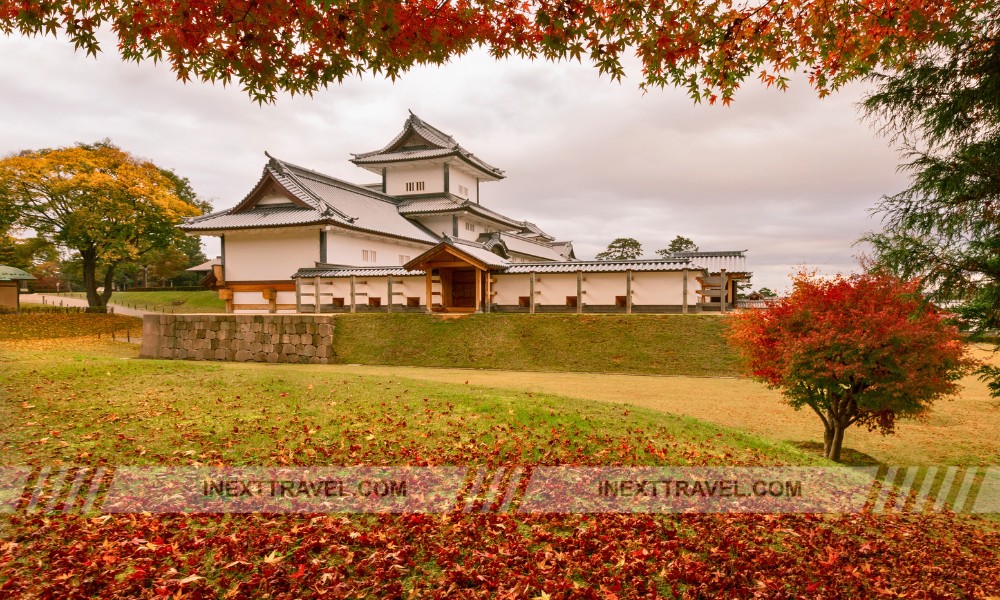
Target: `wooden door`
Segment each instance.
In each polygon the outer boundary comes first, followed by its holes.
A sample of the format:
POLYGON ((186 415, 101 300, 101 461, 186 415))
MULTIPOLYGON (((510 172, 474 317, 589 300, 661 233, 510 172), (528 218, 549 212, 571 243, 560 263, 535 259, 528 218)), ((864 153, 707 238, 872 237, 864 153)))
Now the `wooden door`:
POLYGON ((451 292, 452 306, 466 308, 474 308, 476 300, 475 286, 476 282, 475 269, 457 269, 452 272, 451 281, 451 292))

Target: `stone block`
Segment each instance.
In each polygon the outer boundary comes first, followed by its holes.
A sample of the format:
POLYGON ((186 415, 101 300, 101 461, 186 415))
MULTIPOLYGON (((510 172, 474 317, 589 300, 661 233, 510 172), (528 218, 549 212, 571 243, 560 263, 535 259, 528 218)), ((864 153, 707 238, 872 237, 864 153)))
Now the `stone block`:
POLYGON ((279 356, 279 354, 275 352, 271 352, 267 354, 266 358, 267 362, 271 363, 275 363, 278 362, 279 356))

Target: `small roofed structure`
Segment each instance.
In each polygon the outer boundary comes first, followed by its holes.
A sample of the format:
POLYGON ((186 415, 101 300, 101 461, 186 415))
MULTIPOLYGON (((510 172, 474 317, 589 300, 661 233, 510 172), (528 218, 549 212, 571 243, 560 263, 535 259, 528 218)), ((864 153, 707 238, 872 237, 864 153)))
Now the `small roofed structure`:
POLYGON ((23 281, 34 280, 35 277, 21 269, 12 266, 0 265, 0 310, 12 310, 19 313, 20 308, 19 295, 21 286, 23 281))
POLYGON ((738 282, 742 280, 749 280, 753 274, 747 269, 746 260, 746 250, 732 250, 728 251, 703 251, 681 252, 672 253, 671 258, 686 259, 703 266, 707 272, 707 276, 696 278, 702 287, 698 292, 702 297, 704 303, 713 303, 725 312, 727 306, 735 306, 738 282))
POLYGON ((199 285, 215 289, 221 280, 222 270, 222 258, 220 256, 197 265, 184 270, 188 272, 199 273, 204 274, 198 283, 199 285))

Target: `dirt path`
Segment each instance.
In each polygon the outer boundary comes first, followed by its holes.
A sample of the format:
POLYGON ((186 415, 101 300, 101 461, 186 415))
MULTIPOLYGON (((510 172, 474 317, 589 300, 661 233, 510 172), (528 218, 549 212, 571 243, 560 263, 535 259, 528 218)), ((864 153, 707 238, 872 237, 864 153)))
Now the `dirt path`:
MULTIPOLYGON (((25 303, 46 304, 56 306, 87 307, 88 305, 87 301, 83 299, 57 295, 39 294, 26 294, 21 296, 21 302, 25 303)), ((146 314, 158 314, 153 311, 129 308, 118 305, 111 301, 115 314, 130 316, 141 317, 146 314)))

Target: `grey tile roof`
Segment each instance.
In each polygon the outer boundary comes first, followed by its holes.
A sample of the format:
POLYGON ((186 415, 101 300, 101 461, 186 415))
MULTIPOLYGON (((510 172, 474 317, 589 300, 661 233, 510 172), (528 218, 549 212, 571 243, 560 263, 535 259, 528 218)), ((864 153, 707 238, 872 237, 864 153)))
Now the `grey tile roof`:
POLYGON ((729 273, 748 273, 746 261, 746 250, 733 250, 729 251, 710 251, 682 252, 671 254, 673 258, 688 259, 706 268, 711 273, 715 274, 720 273, 723 268, 729 273))
POLYGON ((503 171, 487 163, 462 147, 453 137, 426 123, 410 111, 410 115, 404 124, 403 129, 388 145, 379 150, 354 154, 353 163, 359 165, 451 156, 457 156, 476 167, 497 178, 504 178, 503 171), (415 133, 429 143, 432 147, 406 149, 401 145, 411 134, 415 133))
POLYGON ((504 267, 510 263, 500 256, 489 250, 479 243, 445 236, 444 242, 451 245, 491 267, 504 267))
POLYGON ((502 243, 507 251, 533 257, 544 260, 561 261, 566 260, 556 248, 544 243, 508 233, 496 232, 480 235, 477 241, 488 248, 492 240, 502 243))
POLYGON ((532 234, 543 238, 547 241, 553 241, 555 238, 541 230, 536 224, 526 221, 521 221, 522 229, 522 233, 527 234, 532 234))
POLYGON ((291 277, 298 278, 320 277, 327 278, 348 277, 353 276, 370 277, 421 276, 425 274, 423 270, 407 270, 401 267, 359 267, 337 266, 320 266, 312 268, 301 268, 291 277))
POLYGON ((4 265, 0 265, 0 281, 30 280, 34 280, 36 278, 23 270, 15 267, 4 265))
POLYGON ((185 269, 185 271, 192 272, 198 272, 211 271, 215 265, 222 265, 221 257, 216 257, 216 258, 208 260, 198 265, 185 269))
POLYGON ((398 209, 400 214, 410 216, 428 215, 464 211, 495 222, 513 229, 520 228, 521 222, 510 218, 484 207, 477 203, 449 195, 411 199, 401 201, 398 209))
POLYGON ((393 198, 365 187, 353 184, 301 167, 272 158, 264 170, 263 178, 271 177, 300 201, 311 208, 305 208, 292 204, 256 206, 251 209, 237 212, 230 209, 191 219, 179 227, 190 232, 315 224, 332 224, 358 230, 394 236, 433 244, 439 240, 422 227, 401 215, 393 198))
POLYGON ((190 219, 179 226, 183 230, 192 232, 203 231, 303 225, 308 224, 319 224, 326 220, 318 210, 301 208, 293 205, 285 206, 260 206, 248 211, 233 213, 228 210, 216 212, 190 219))
POLYGON ((666 271, 703 270, 698 266, 687 260, 680 260, 668 259, 662 260, 606 261, 583 261, 561 262, 527 263, 518 263, 510 265, 504 272, 508 274, 545 273, 570 273, 580 271, 587 273, 639 271, 666 271))

